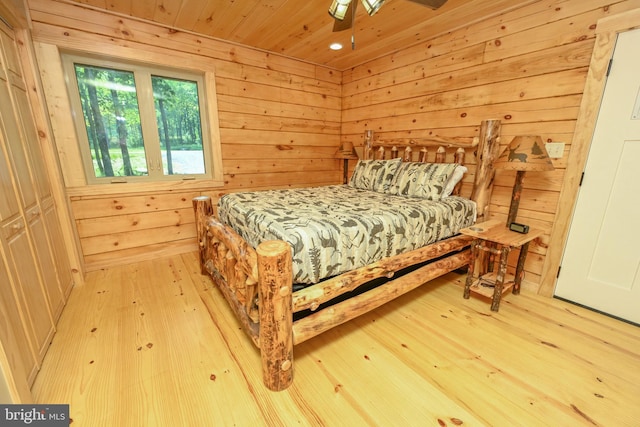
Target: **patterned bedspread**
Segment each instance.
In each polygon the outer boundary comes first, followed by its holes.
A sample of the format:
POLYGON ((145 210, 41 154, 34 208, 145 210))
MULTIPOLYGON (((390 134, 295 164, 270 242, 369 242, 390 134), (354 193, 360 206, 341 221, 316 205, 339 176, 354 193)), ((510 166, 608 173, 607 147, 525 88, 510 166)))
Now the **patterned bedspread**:
POLYGON ((218 210, 220 220, 231 227, 253 247, 266 240, 284 240, 292 246, 294 283, 302 284, 316 283, 322 279, 370 264, 383 258, 418 248, 455 234, 462 228, 474 224, 476 211, 474 202, 460 197, 449 197, 436 201, 392 195, 358 189, 345 185, 328 186, 297 189, 261 191, 226 194, 219 200, 218 210))

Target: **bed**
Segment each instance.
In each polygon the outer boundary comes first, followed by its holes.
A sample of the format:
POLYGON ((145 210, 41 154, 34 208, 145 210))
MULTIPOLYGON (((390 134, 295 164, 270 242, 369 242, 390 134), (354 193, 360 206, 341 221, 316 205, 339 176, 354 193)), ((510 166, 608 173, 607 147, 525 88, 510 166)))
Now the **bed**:
POLYGON ((294 346, 377 307, 433 279, 466 266, 469 261, 470 237, 459 235, 457 231, 487 217, 493 179, 493 161, 497 155, 500 127, 499 120, 486 120, 481 123, 478 137, 374 141, 364 139, 363 158, 356 166, 348 184, 310 188, 231 193, 221 196, 216 211, 209 196, 196 197, 193 201, 197 230, 201 271, 212 278, 229 304, 246 333, 261 353, 263 380, 267 388, 277 391, 286 389, 294 380, 293 351, 294 346), (476 159, 466 166, 475 167, 473 186, 469 196, 461 197, 463 165, 470 154, 476 159), (436 157, 430 162, 429 153, 436 157))

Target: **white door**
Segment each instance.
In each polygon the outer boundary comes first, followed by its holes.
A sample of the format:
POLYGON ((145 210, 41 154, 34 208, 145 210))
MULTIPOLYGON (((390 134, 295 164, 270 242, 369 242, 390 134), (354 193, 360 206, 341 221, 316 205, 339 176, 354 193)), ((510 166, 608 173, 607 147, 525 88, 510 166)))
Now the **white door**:
POLYGON ((611 70, 608 78, 591 145, 563 258, 555 295, 635 323, 640 323, 640 95, 640 56, 637 51, 640 44, 640 29, 619 34, 616 45, 611 70))

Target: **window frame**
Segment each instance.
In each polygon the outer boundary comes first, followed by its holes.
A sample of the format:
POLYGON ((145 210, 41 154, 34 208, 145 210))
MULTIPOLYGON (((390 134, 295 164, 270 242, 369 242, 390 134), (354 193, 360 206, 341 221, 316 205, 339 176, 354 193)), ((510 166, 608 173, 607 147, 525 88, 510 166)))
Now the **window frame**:
POLYGON ((198 185, 223 186, 221 150, 217 112, 217 100, 215 86, 215 78, 212 71, 173 68, 165 65, 143 63, 127 59, 67 51, 61 51, 61 62, 71 109, 77 141, 77 145, 82 162, 83 172, 87 186, 97 185, 103 188, 107 184, 118 184, 119 190, 124 190, 123 186, 132 189, 152 184, 164 186, 183 185, 190 183, 198 185), (157 158, 161 150, 158 127, 155 115, 155 106, 151 82, 151 76, 193 81, 197 83, 205 174, 180 174, 155 176, 151 174, 144 176, 130 176, 96 177, 93 162, 75 70, 75 63, 91 66, 133 72, 134 77, 147 163, 150 169, 150 162, 162 162, 162 158, 157 158), (141 77, 147 80, 144 84, 140 84, 141 77))

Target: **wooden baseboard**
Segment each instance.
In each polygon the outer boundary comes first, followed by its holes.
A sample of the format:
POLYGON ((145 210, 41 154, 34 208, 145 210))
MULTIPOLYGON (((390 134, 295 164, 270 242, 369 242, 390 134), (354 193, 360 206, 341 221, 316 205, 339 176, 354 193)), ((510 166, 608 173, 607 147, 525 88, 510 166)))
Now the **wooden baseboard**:
POLYGON ((85 257, 85 269, 87 272, 121 265, 150 260, 162 257, 175 255, 199 250, 195 239, 186 239, 177 241, 145 246, 142 248, 134 248, 88 256, 85 257))

